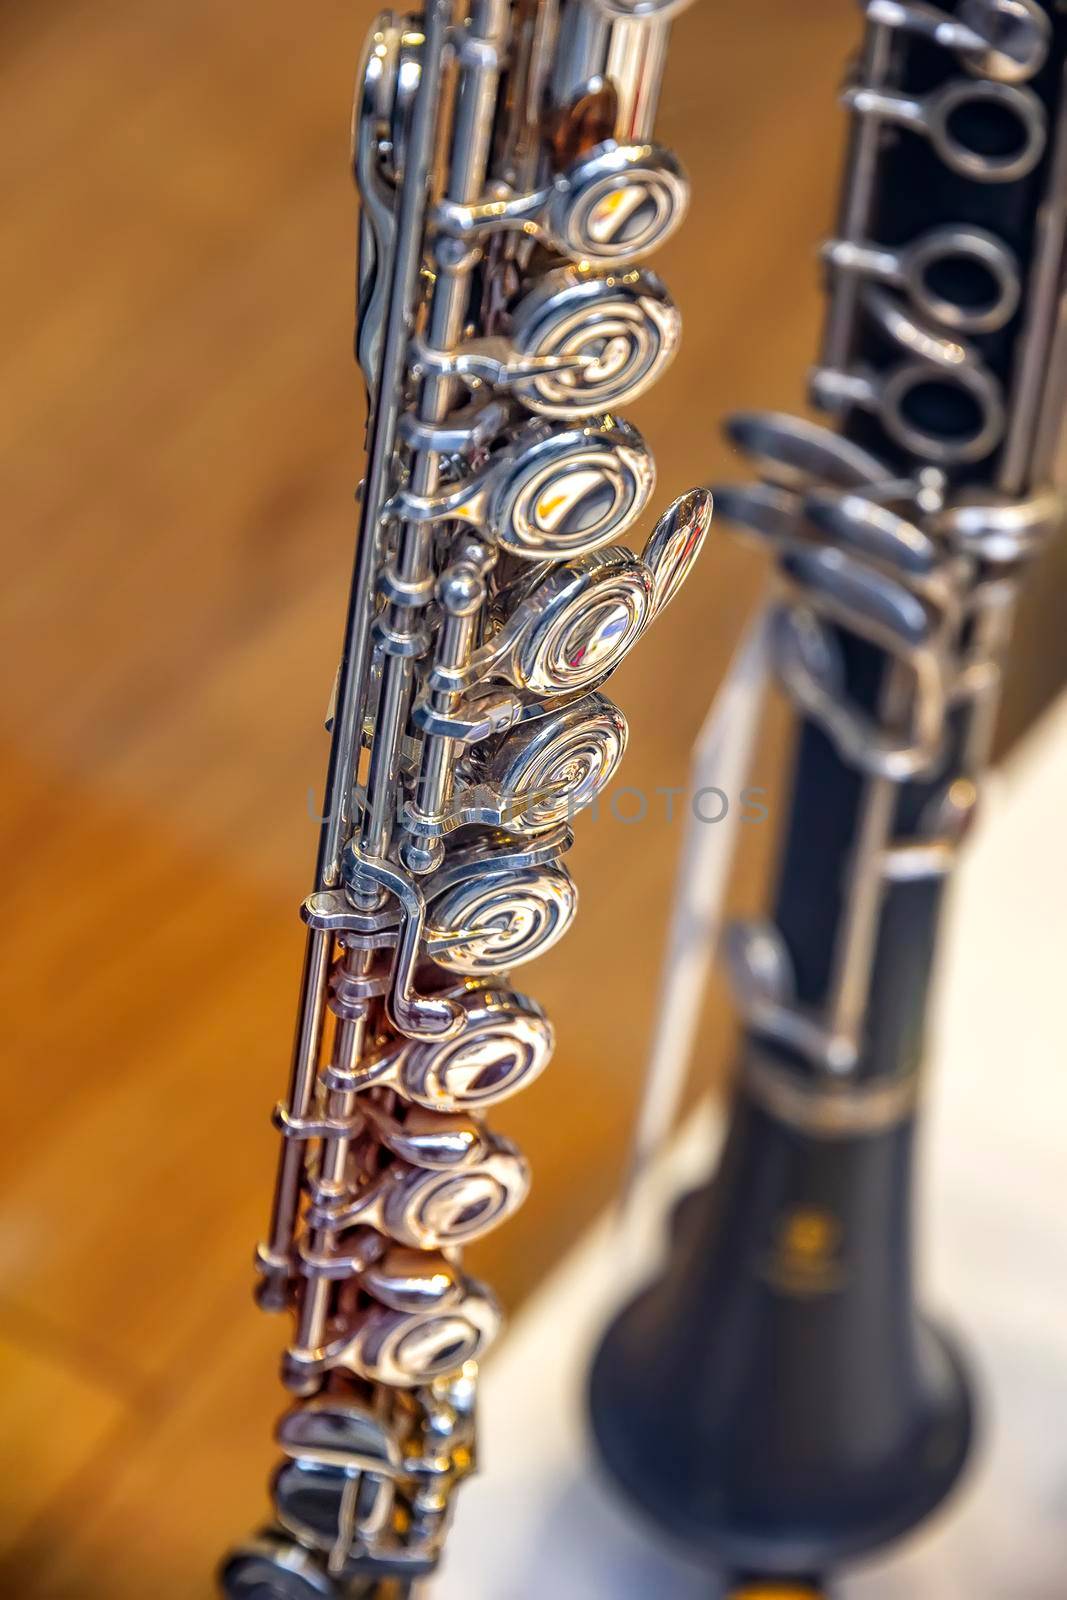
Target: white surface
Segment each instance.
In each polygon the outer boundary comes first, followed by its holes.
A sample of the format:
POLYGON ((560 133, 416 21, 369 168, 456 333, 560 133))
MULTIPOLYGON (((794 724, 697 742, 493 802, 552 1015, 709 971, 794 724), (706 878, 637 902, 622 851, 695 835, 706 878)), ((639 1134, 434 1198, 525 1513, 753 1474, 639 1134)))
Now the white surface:
MULTIPOLYGON (((918 1535, 847 1580, 840 1593, 856 1600, 1066 1600, 1067 1574, 1067 1035, 1062 1012, 1067 968, 1067 699, 1044 720, 991 791, 956 884, 931 1049, 921 1211, 925 1301, 950 1312, 981 1375, 983 1436, 964 1488, 918 1535)), ((587 1447, 582 1396, 589 1355, 612 1307, 626 1297, 663 1204, 653 1193, 668 1163, 660 1163, 622 1242, 608 1219, 583 1240, 523 1312, 483 1374, 481 1475, 463 1488, 444 1568, 432 1591, 437 1600, 709 1600, 709 1579, 673 1558, 600 1481, 587 1447)), ((668 1157, 679 1188, 707 1168, 717 1132, 710 1109, 692 1121, 668 1157)))

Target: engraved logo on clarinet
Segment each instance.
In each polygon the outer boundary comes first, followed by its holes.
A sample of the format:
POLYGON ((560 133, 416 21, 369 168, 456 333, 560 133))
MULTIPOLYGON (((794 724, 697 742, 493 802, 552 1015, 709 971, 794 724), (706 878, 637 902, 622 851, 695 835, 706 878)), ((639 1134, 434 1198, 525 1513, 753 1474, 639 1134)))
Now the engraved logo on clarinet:
POLYGON ((760 1274, 776 1291, 795 1297, 807 1297, 835 1292, 843 1286, 845 1274, 841 1251, 843 1228, 840 1219, 824 1208, 812 1205, 800 1205, 780 1214, 775 1223, 771 1249, 761 1264, 760 1274))

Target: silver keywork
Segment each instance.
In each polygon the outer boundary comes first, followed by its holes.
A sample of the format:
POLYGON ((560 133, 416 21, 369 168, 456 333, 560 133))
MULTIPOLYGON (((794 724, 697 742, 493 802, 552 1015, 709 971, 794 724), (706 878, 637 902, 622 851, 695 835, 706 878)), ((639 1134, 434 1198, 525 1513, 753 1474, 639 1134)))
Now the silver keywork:
POLYGON ((462 1268, 461 1248, 506 1220, 526 1196, 526 1160, 480 1118, 543 1073, 553 1051, 552 1027, 537 1004, 509 987, 507 972, 554 947, 576 914, 577 890, 564 864, 574 816, 595 804, 626 749, 626 718, 599 690, 690 572, 709 525, 711 495, 693 490, 661 516, 639 556, 623 542, 650 505, 656 474, 644 440, 616 409, 645 392, 675 355, 680 313, 643 258, 671 237, 686 213, 689 187, 679 160, 655 141, 653 123, 673 0, 585 0, 529 8, 501 0, 428 0, 419 16, 382 15, 366 47, 353 124, 353 165, 361 200, 356 349, 368 391, 367 455, 345 645, 327 722, 333 746, 315 883, 301 905, 307 948, 288 1094, 273 1113, 282 1146, 268 1235, 257 1250, 261 1304, 293 1318, 281 1379, 298 1402, 278 1430, 285 1458, 272 1483, 276 1528, 232 1556, 222 1578, 229 1600, 324 1600, 350 1588, 407 1587, 437 1562, 457 1485, 473 1469, 475 1368, 499 1330, 499 1306, 462 1268))

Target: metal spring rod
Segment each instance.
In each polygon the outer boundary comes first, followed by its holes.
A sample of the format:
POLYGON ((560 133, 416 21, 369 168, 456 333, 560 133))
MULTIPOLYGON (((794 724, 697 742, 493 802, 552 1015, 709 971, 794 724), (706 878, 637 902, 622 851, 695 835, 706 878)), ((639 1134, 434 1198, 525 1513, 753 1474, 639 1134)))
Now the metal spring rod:
MULTIPOLYGON (((305 1280, 296 1342, 301 1349, 318 1348, 323 1342, 331 1286, 328 1278, 310 1277, 305 1280)), ((364 1002, 362 1016, 338 1019, 329 1063, 337 1072, 351 1072, 359 1060, 363 1049, 367 1022, 367 1006, 364 1002)), ((336 1134, 322 1139, 318 1182, 320 1190, 327 1189, 339 1197, 345 1188, 345 1175, 351 1139, 347 1134, 336 1134)), ((333 1089, 325 1097, 326 1116, 347 1120, 353 1116, 358 1098, 355 1092, 333 1089)), ((336 1230, 324 1226, 311 1229, 308 1248, 315 1255, 328 1256, 336 1247, 336 1230)), ((369 966, 368 952, 355 948, 346 952, 343 964, 344 974, 358 977, 365 974, 369 966)), ((321 1380, 302 1380, 298 1370, 283 1366, 283 1374, 288 1387, 299 1393, 315 1392, 321 1380)))
MULTIPOLYGON (((826 1006, 826 1027, 831 1037, 846 1039, 853 1048, 850 1065, 854 1069, 860 1058, 862 1032, 885 888, 884 858, 892 837, 899 787, 892 777, 871 774, 866 780, 858 835, 843 897, 845 909, 840 934, 836 946, 826 1006)), ((907 704, 910 688, 907 672, 898 663, 889 668, 881 697, 881 708, 888 725, 907 704)))
POLYGON ((1055 465, 1048 438, 1042 438, 1038 425, 1046 376, 1049 370, 1049 352, 1058 330, 1061 337, 1064 317, 1062 298, 1057 292, 1057 282, 1063 260, 1067 213, 1067 121, 1057 124, 1051 162, 1049 195, 1041 209, 1037 226, 1038 238, 1027 296, 1027 325, 1023 339, 1023 358, 1010 395, 1008 428, 997 476, 998 487, 1007 494, 1022 494, 1027 482, 1050 472, 1055 465))
MULTIPOLYGON (((461 45, 461 79, 458 92, 447 192, 450 200, 466 204, 480 198, 485 181, 499 74, 497 57, 508 15, 505 0, 479 0, 471 14, 468 32, 461 45)), ((362 851, 379 858, 388 853, 394 822, 401 742, 410 708, 414 672, 410 657, 387 654, 383 663, 381 693, 368 776, 367 799, 360 839, 362 851)), ((431 296, 428 323, 429 343, 436 348, 451 349, 460 339, 468 310, 473 259, 468 255, 454 268, 438 273, 431 296)), ((396 569, 403 583, 420 584, 429 574, 433 529, 425 524, 403 522, 399 528, 396 569)), ((415 413, 422 422, 442 422, 456 403, 457 388, 455 379, 430 374, 421 381, 415 413)), ((440 455, 432 449, 416 449, 411 462, 410 485, 414 493, 427 496, 437 488, 440 474, 440 455)), ((402 632, 412 608, 395 604, 390 609, 389 628, 402 632)))
MULTIPOLYGON (((428 0, 420 84, 413 116, 408 158, 410 181, 403 186, 377 401, 368 440, 368 457, 351 600, 347 620, 327 778, 327 800, 316 871, 317 888, 330 887, 338 882, 340 848, 344 841, 356 769, 355 757, 362 726, 364 663, 367 651, 374 580, 380 564, 380 508, 386 499, 403 391, 403 374, 421 259, 424 213, 436 131, 438 102, 451 10, 450 0, 428 0)), ((290 1116, 307 1116, 321 1042, 324 990, 333 940, 328 933, 312 930, 307 938, 287 1102, 290 1116)), ((267 1244, 261 1246, 257 1263, 265 1275, 260 1302, 270 1309, 286 1305, 303 1154, 297 1142, 282 1140, 267 1244)))
MULTIPOLYGON (((445 612, 437 642, 436 663, 453 670, 468 666, 474 645, 477 615, 486 593, 480 569, 469 560, 452 564, 443 576, 438 591, 445 612)), ((424 738, 415 795, 416 804, 422 813, 435 817, 446 809, 454 793, 454 769, 458 743, 448 736, 427 734, 424 738)), ((404 862, 414 872, 427 872, 439 863, 444 853, 443 840, 406 840, 401 851, 404 862)), ((462 691, 435 689, 430 691, 429 706, 436 715, 450 718, 462 703, 462 691)), ((466 544, 468 557, 475 542, 461 535, 458 544, 466 544)), ((490 550, 483 548, 486 561, 492 558, 490 550)))
MULTIPOLYGON (((849 243, 860 243, 867 239, 875 194, 882 129, 880 117, 855 114, 852 120, 838 236, 849 243)), ((860 287, 859 279, 852 273, 836 273, 826 317, 820 360, 821 367, 840 369, 848 365, 860 287)), ((859 80, 868 88, 881 88, 887 83, 893 48, 893 31, 883 24, 868 20, 859 80)))

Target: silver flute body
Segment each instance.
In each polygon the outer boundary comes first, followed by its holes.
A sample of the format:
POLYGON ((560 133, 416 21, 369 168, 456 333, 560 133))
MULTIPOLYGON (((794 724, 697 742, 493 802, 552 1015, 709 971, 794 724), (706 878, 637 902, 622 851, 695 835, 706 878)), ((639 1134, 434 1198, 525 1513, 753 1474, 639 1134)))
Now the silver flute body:
POLYGON ((953 1487, 967 1458, 973 1428, 970 1383, 955 1342, 918 1310, 913 1283, 911 1176, 929 995, 946 885, 979 799, 1019 585, 1034 555, 1063 524, 1062 445, 1067 377, 1067 14, 1039 0, 864 0, 864 39, 843 94, 851 125, 837 233, 823 248, 828 305, 809 398, 830 424, 779 415, 738 414, 727 425, 732 441, 758 465, 759 483, 716 490, 719 512, 772 554, 777 581, 768 632, 775 675, 795 713, 795 744, 771 914, 733 930, 725 949, 744 1032, 724 1154, 714 1180, 679 1212, 666 1274, 616 1320, 599 1351, 592 1378, 593 1419, 605 1461, 633 1499, 745 1596, 815 1596, 840 1564, 915 1526, 953 1487))
POLYGON ((670 598, 698 555, 711 512, 709 491, 691 490, 659 519, 640 556, 619 541, 647 507, 656 475, 643 439, 615 410, 652 384, 676 350, 680 318, 664 286, 641 262, 684 218, 688 183, 675 157, 651 139, 672 7, 603 0, 429 0, 421 16, 382 15, 369 37, 356 96, 352 152, 361 205, 356 351, 370 399, 360 523, 341 665, 329 717, 330 761, 314 889, 302 905, 306 948, 289 1087, 274 1116, 282 1142, 271 1218, 257 1257, 260 1304, 293 1318, 281 1376, 293 1399, 278 1425, 271 1526, 225 1559, 220 1582, 230 1600, 401 1595, 436 1566, 458 1483, 474 1466, 474 1378, 501 1321, 493 1292, 464 1272, 461 1248, 503 1222, 524 1200, 530 1178, 522 1153, 486 1125, 484 1113, 537 1077, 552 1054, 553 1029, 537 1002, 511 987, 509 970, 548 949, 569 927, 577 894, 563 863, 573 818, 611 778, 626 746, 626 720, 600 688, 670 598))

